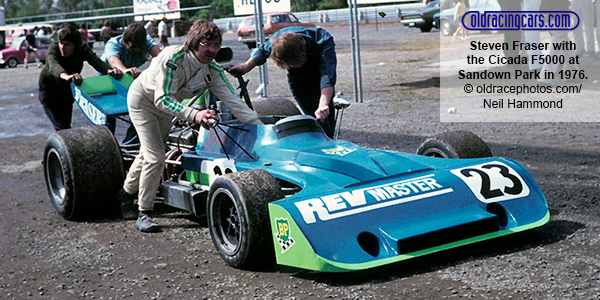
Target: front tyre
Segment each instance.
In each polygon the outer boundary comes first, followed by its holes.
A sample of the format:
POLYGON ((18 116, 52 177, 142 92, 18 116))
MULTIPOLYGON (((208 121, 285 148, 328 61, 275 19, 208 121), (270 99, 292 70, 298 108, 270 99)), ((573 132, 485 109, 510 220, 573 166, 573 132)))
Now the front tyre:
POLYGON ((270 174, 263 170, 248 170, 219 176, 210 187, 207 205, 207 221, 213 243, 224 261, 232 267, 246 269, 268 261, 273 261, 274 254, 268 214, 268 203, 285 197, 276 179, 270 174))
POLYGON ((466 131, 451 131, 428 139, 420 145, 415 154, 426 156, 442 158, 456 158, 460 159, 467 158, 474 158, 489 157, 493 156, 492 152, 484 141, 472 132, 466 131))
POLYGON ((50 135, 47 141, 44 153, 44 174, 49 195, 53 205, 58 213, 68 220, 80 220, 91 217, 94 213, 113 209, 117 192, 121 188, 124 178, 123 166, 119 147, 114 137, 105 126, 89 126, 83 128, 71 129, 59 131, 50 135))

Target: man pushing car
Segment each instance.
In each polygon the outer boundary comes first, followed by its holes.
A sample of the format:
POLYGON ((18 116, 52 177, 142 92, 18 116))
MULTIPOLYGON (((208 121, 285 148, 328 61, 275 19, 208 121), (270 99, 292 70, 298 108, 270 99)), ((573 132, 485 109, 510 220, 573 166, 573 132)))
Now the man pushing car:
POLYGON ((219 118, 213 110, 201 110, 182 104, 181 100, 202 94, 207 89, 216 94, 238 120, 247 124, 262 124, 256 114, 237 95, 225 76, 223 69, 213 60, 221 46, 222 38, 220 30, 214 23, 202 19, 194 22, 189 31, 184 46, 166 46, 157 57, 153 59, 150 66, 130 86, 127 99, 130 118, 137 131, 140 141, 140 153, 135 159, 128 173, 122 189, 118 193, 122 216, 126 219, 137 219, 135 227, 144 232, 154 232, 161 229, 152 217, 155 196, 160 184, 160 179, 165 163, 165 145, 171 126, 171 118, 176 117, 199 124, 208 129, 211 122, 219 118), (133 206, 133 198, 138 194, 139 214, 133 206))

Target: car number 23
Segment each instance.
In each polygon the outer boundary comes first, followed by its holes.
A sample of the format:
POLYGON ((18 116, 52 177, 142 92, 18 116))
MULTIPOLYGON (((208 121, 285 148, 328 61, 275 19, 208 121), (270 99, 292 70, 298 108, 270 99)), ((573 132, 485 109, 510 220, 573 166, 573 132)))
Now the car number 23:
POLYGON ((480 201, 488 203, 502 201, 529 196, 529 189, 527 185, 516 171, 504 163, 498 162, 489 162, 483 164, 471 166, 463 168, 451 170, 451 172, 465 182, 471 190, 480 201))

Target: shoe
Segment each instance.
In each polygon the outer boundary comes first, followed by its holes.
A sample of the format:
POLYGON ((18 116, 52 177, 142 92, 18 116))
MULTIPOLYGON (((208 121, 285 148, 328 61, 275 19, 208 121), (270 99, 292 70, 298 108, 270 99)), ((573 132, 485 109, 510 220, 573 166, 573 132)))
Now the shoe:
POLYGON ((28 69, 28 65, 23 66, 26 68, 24 69, 28 69))
POLYGON ((160 231, 160 227, 153 219, 150 215, 149 213, 143 212, 140 211, 138 218, 135 225, 136 228, 143 232, 156 232, 160 231))
POLYGON ((138 218, 138 211, 135 207, 133 201, 135 196, 128 194, 124 189, 120 189, 117 195, 117 198, 120 204, 120 211, 123 218, 127 220, 134 220, 138 218))

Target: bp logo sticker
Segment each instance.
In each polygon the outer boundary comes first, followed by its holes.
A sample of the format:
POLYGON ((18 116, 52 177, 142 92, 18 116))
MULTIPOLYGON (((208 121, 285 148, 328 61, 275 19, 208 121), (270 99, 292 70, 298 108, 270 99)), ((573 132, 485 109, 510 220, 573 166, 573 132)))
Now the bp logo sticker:
POLYGON ((353 152, 358 149, 352 149, 341 146, 337 146, 337 147, 329 149, 322 149, 323 152, 327 154, 338 155, 343 156, 353 152))
POLYGON ((282 248, 282 252, 280 253, 285 253, 290 247, 294 245, 295 241, 293 239, 290 234, 290 230, 289 221, 286 219, 282 218, 280 219, 276 219, 276 224, 277 230, 276 235, 278 242, 282 248))

